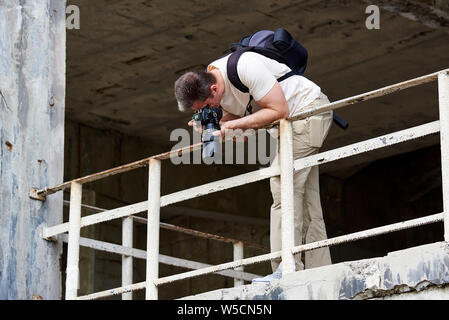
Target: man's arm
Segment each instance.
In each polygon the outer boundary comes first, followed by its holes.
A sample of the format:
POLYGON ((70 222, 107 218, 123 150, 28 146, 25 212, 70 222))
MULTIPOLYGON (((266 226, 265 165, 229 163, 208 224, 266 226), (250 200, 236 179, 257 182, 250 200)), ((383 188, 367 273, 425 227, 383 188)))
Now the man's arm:
POLYGON ((226 129, 240 129, 244 130, 249 129, 257 129, 281 119, 286 119, 289 115, 289 108, 284 94, 278 82, 276 82, 270 91, 260 100, 256 101, 258 105, 262 107, 262 109, 250 115, 223 123, 221 130, 221 135, 225 134, 226 129))
POLYGON ((242 117, 239 116, 231 113, 227 113, 227 114, 223 116, 220 122, 220 126, 221 126, 226 122, 239 119, 242 117))

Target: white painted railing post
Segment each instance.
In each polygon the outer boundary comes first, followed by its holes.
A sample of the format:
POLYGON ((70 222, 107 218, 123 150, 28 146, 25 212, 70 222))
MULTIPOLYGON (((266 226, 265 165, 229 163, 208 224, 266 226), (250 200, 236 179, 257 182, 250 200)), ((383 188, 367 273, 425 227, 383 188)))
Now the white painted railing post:
POLYGON ((161 160, 151 159, 149 162, 149 172, 148 195, 148 208, 147 231, 147 250, 146 273, 146 300, 158 300, 158 289, 154 282, 157 280, 159 275, 159 239, 160 217, 160 197, 161 175, 161 160))
MULTIPOLYGON (((233 260, 236 261, 244 259, 244 246, 242 242, 237 242, 233 244, 233 260)), ((234 287, 240 286, 244 285, 244 280, 234 278, 234 287)), ((244 272, 244 267, 242 266, 240 267, 235 268, 235 270, 244 272)))
MULTIPOLYGON (((133 284, 133 257, 126 255, 122 255, 122 286, 127 286, 133 284)), ((130 248, 133 248, 133 217, 127 217, 123 218, 122 225, 122 246, 130 248)), ((127 292, 122 294, 122 300, 133 300, 133 292, 127 292)))
POLYGON ((282 242, 282 275, 295 272, 295 265, 294 256, 292 253, 292 249, 295 245, 294 240, 294 185, 293 178, 294 170, 293 147, 293 131, 292 122, 288 120, 281 120, 280 125, 280 167, 281 189, 281 204, 282 218, 281 222, 282 242))
POLYGON ((444 237, 445 241, 449 241, 449 73, 446 71, 440 73, 438 78, 439 96, 440 131, 441 143, 441 157, 442 179, 443 200, 444 222, 444 237))
POLYGON ((71 185, 69 219, 68 245, 67 254, 66 283, 66 291, 65 300, 74 300, 77 296, 79 284, 79 248, 81 216, 82 192, 82 184, 72 182, 71 185))

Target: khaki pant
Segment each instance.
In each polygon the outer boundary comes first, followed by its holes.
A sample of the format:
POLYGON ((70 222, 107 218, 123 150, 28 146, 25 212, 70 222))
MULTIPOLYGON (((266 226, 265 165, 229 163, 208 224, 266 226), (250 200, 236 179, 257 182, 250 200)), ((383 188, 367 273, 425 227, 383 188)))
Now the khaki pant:
MULTIPOLYGON (((316 241, 327 239, 325 224, 323 218, 320 199, 319 182, 319 170, 318 166, 314 166, 299 171, 294 174, 294 202, 295 246, 316 241)), ((332 110, 318 115, 301 120, 293 122, 293 154, 295 160, 301 158, 318 153, 328 133, 332 123, 332 110)), ((270 185, 273 198, 273 203, 271 207, 270 232, 270 238, 271 252, 281 251, 282 247, 281 238, 281 199, 280 176, 270 178, 270 185)), ((305 269, 331 264, 331 260, 329 248, 326 247, 305 252, 305 269)), ((321 96, 308 106, 301 111, 311 108, 329 103, 328 97, 321 93, 321 96)), ((303 270, 304 266, 301 260, 301 253, 295 255, 296 270, 303 270)), ((273 259, 271 263, 274 272, 282 259, 273 259)), ((272 164, 272 166, 279 165, 279 151, 272 164)))

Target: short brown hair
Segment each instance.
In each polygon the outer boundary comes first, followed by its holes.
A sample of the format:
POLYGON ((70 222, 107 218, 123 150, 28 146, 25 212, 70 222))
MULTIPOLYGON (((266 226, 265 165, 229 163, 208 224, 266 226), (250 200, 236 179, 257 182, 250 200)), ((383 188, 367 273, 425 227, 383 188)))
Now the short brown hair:
POLYGON ((176 80, 174 87, 175 91, 175 96, 178 102, 178 107, 180 111, 186 111, 191 108, 195 101, 203 101, 210 97, 211 92, 210 89, 211 85, 216 84, 216 79, 211 73, 205 72, 192 71, 184 74, 176 80))

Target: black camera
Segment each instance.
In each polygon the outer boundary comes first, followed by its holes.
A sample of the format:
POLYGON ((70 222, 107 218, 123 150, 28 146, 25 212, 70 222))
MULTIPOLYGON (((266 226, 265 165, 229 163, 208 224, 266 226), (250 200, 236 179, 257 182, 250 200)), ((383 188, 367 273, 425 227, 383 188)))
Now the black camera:
POLYGON ((194 114, 192 119, 196 122, 200 122, 203 130, 202 138, 203 142, 203 151, 202 156, 204 160, 213 158, 221 149, 219 145, 219 136, 214 136, 213 133, 214 132, 221 129, 219 123, 222 118, 223 114, 221 107, 217 108, 213 108, 206 106, 194 114))

